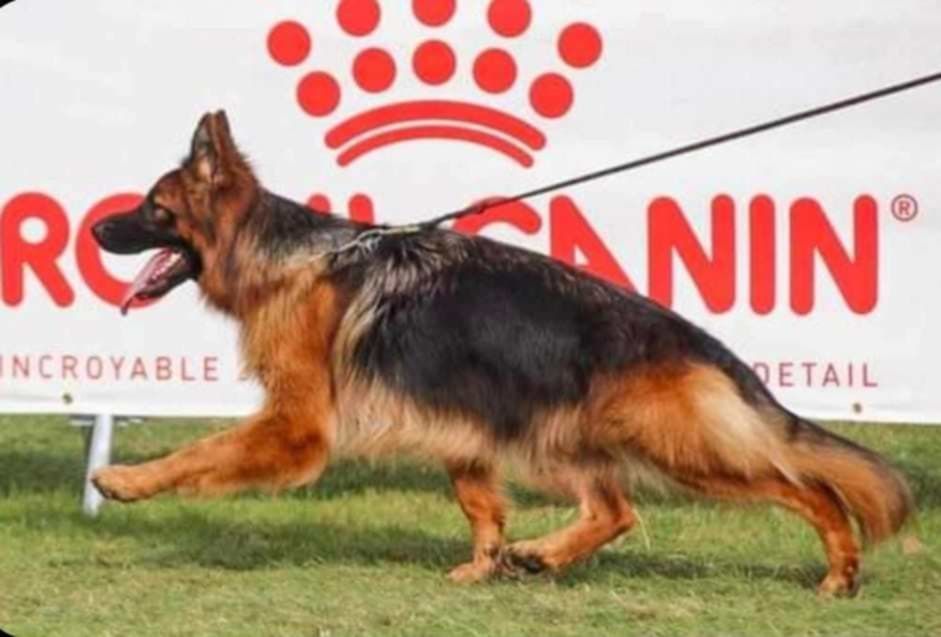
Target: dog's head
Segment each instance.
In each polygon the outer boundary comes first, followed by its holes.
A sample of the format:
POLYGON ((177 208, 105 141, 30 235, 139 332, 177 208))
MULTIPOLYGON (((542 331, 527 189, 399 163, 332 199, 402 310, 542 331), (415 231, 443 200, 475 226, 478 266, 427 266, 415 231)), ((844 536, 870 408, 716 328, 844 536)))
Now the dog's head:
POLYGON ((193 136, 189 155, 179 168, 164 174, 150 190, 142 203, 135 209, 106 217, 92 227, 92 234, 103 249, 118 254, 134 254, 153 249, 159 250, 146 264, 129 287, 122 302, 122 312, 126 312, 134 299, 152 299, 162 296, 189 279, 197 280, 219 255, 221 248, 221 225, 233 225, 233 219, 253 196, 257 186, 250 169, 234 144, 225 112, 206 113, 200 120, 193 136))

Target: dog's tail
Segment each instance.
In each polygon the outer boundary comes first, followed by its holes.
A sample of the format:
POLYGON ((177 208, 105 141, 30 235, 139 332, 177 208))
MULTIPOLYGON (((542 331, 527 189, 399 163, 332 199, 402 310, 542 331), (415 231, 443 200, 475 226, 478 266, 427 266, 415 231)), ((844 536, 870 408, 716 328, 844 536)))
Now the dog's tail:
POLYGON ((905 479, 883 458, 874 452, 805 420, 788 415, 792 418, 791 425, 796 433, 794 440, 788 444, 788 456, 797 471, 799 480, 818 482, 835 494, 845 509, 857 523, 865 541, 872 543, 878 543, 896 534, 910 517, 914 509, 913 497, 905 479))
POLYGON ((746 386, 715 365, 693 364, 671 370, 631 375, 627 382, 627 401, 617 420, 622 443, 632 459, 643 460, 673 481, 707 494, 736 500, 776 499, 787 504, 788 497, 775 497, 791 486, 822 491, 856 521, 864 539, 874 544, 897 533, 913 512, 913 499, 905 480, 878 454, 784 410, 764 389, 757 389, 758 382, 747 368, 735 371, 746 376, 746 386))

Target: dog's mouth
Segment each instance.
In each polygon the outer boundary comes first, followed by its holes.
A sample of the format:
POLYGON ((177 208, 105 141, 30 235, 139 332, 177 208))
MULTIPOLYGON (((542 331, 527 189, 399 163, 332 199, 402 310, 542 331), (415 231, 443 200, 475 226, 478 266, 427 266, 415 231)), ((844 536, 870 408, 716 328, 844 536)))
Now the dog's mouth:
POLYGON ((198 277, 200 266, 198 257, 188 248, 175 246, 161 249, 146 263, 129 286, 121 302, 121 309, 122 315, 126 314, 135 300, 146 300, 160 297, 188 279, 198 277))

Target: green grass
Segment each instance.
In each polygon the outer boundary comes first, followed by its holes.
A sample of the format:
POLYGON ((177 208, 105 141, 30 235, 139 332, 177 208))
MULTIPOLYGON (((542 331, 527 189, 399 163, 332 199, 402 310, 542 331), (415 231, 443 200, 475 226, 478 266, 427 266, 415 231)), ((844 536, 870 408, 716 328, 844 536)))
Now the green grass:
MULTIPOLYGON (((787 514, 772 508, 743 509, 673 498, 640 498, 642 528, 563 575, 462 587, 446 583, 444 572, 470 555, 467 528, 440 469, 403 463, 374 466, 346 462, 333 467, 317 486, 278 496, 247 495, 214 501, 183 501, 169 497, 130 506, 109 505, 94 521, 79 515, 83 446, 81 434, 59 417, 0 417, 0 626, 18 637, 56 635, 501 635, 936 635, 941 634, 941 429, 911 427, 839 426, 841 432, 889 455, 910 477, 920 505, 919 534, 925 549, 906 555, 895 540, 866 556, 862 594, 854 600, 819 601, 812 590, 824 570, 821 550, 811 528, 787 514)), ((165 452, 222 424, 189 422, 135 426, 117 430, 116 460, 133 462, 165 452)), ((572 509, 520 492, 508 531, 514 539, 541 533, 572 520, 572 509)))

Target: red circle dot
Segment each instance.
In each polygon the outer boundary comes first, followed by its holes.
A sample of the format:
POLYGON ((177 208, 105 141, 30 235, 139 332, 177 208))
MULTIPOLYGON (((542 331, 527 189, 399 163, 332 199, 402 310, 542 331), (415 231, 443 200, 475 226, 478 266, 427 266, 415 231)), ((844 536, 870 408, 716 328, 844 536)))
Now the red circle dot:
POLYGON ((288 66, 299 64, 307 57, 311 49, 311 40, 307 28, 295 21, 282 21, 274 26, 269 32, 267 39, 267 47, 270 55, 277 63, 288 66))
POLYGON ((476 58, 473 68, 473 72, 476 83, 482 90, 492 93, 501 93, 509 89, 515 81, 517 73, 516 64, 513 57, 504 50, 492 48, 484 51, 476 58))
POLYGON ((448 22, 453 16, 455 12, 455 0, 413 0, 412 4, 413 12, 419 21, 428 26, 440 26, 448 22))
POLYGON ((600 57, 602 49, 602 42, 600 34, 594 27, 586 23, 573 23, 566 27, 561 33, 558 40, 558 50, 563 60, 572 67, 583 68, 590 66, 596 62, 600 57))
POLYGON ((367 92, 377 93, 385 90, 390 87, 394 80, 396 73, 395 62, 388 52, 379 48, 370 48, 364 50, 357 55, 353 64, 353 76, 358 85, 367 92))
POLYGON ((456 63, 455 55, 447 44, 438 40, 430 40, 421 44, 415 51, 413 57, 413 65, 415 73, 423 82, 433 85, 439 85, 450 79, 454 74, 456 63))
POLYGON ((492 0, 488 10, 488 21, 492 29, 500 35, 507 37, 514 37, 523 33, 528 28, 532 15, 528 0, 492 0))
POLYGON ((555 73, 547 73, 536 78, 530 89, 530 101, 535 111, 546 118, 557 118, 568 112, 573 102, 573 91, 571 85, 567 79, 555 73))
POLYGON ((321 193, 315 193, 307 200, 307 206, 315 212, 326 214, 331 212, 331 204, 329 198, 325 195, 321 193))
POLYGON ((340 87, 336 80, 329 74, 325 72, 315 71, 304 76, 300 81, 297 88, 297 99, 303 110, 309 114, 318 117, 328 115, 336 108, 340 100, 340 87))
POLYGON ((377 28, 380 18, 380 8, 376 0, 341 0, 337 8, 336 14, 339 25, 348 34, 354 36, 365 36, 377 28))
POLYGON ((349 215, 352 220, 369 223, 374 222, 374 208, 372 199, 367 195, 359 193, 353 195, 348 202, 349 215))

